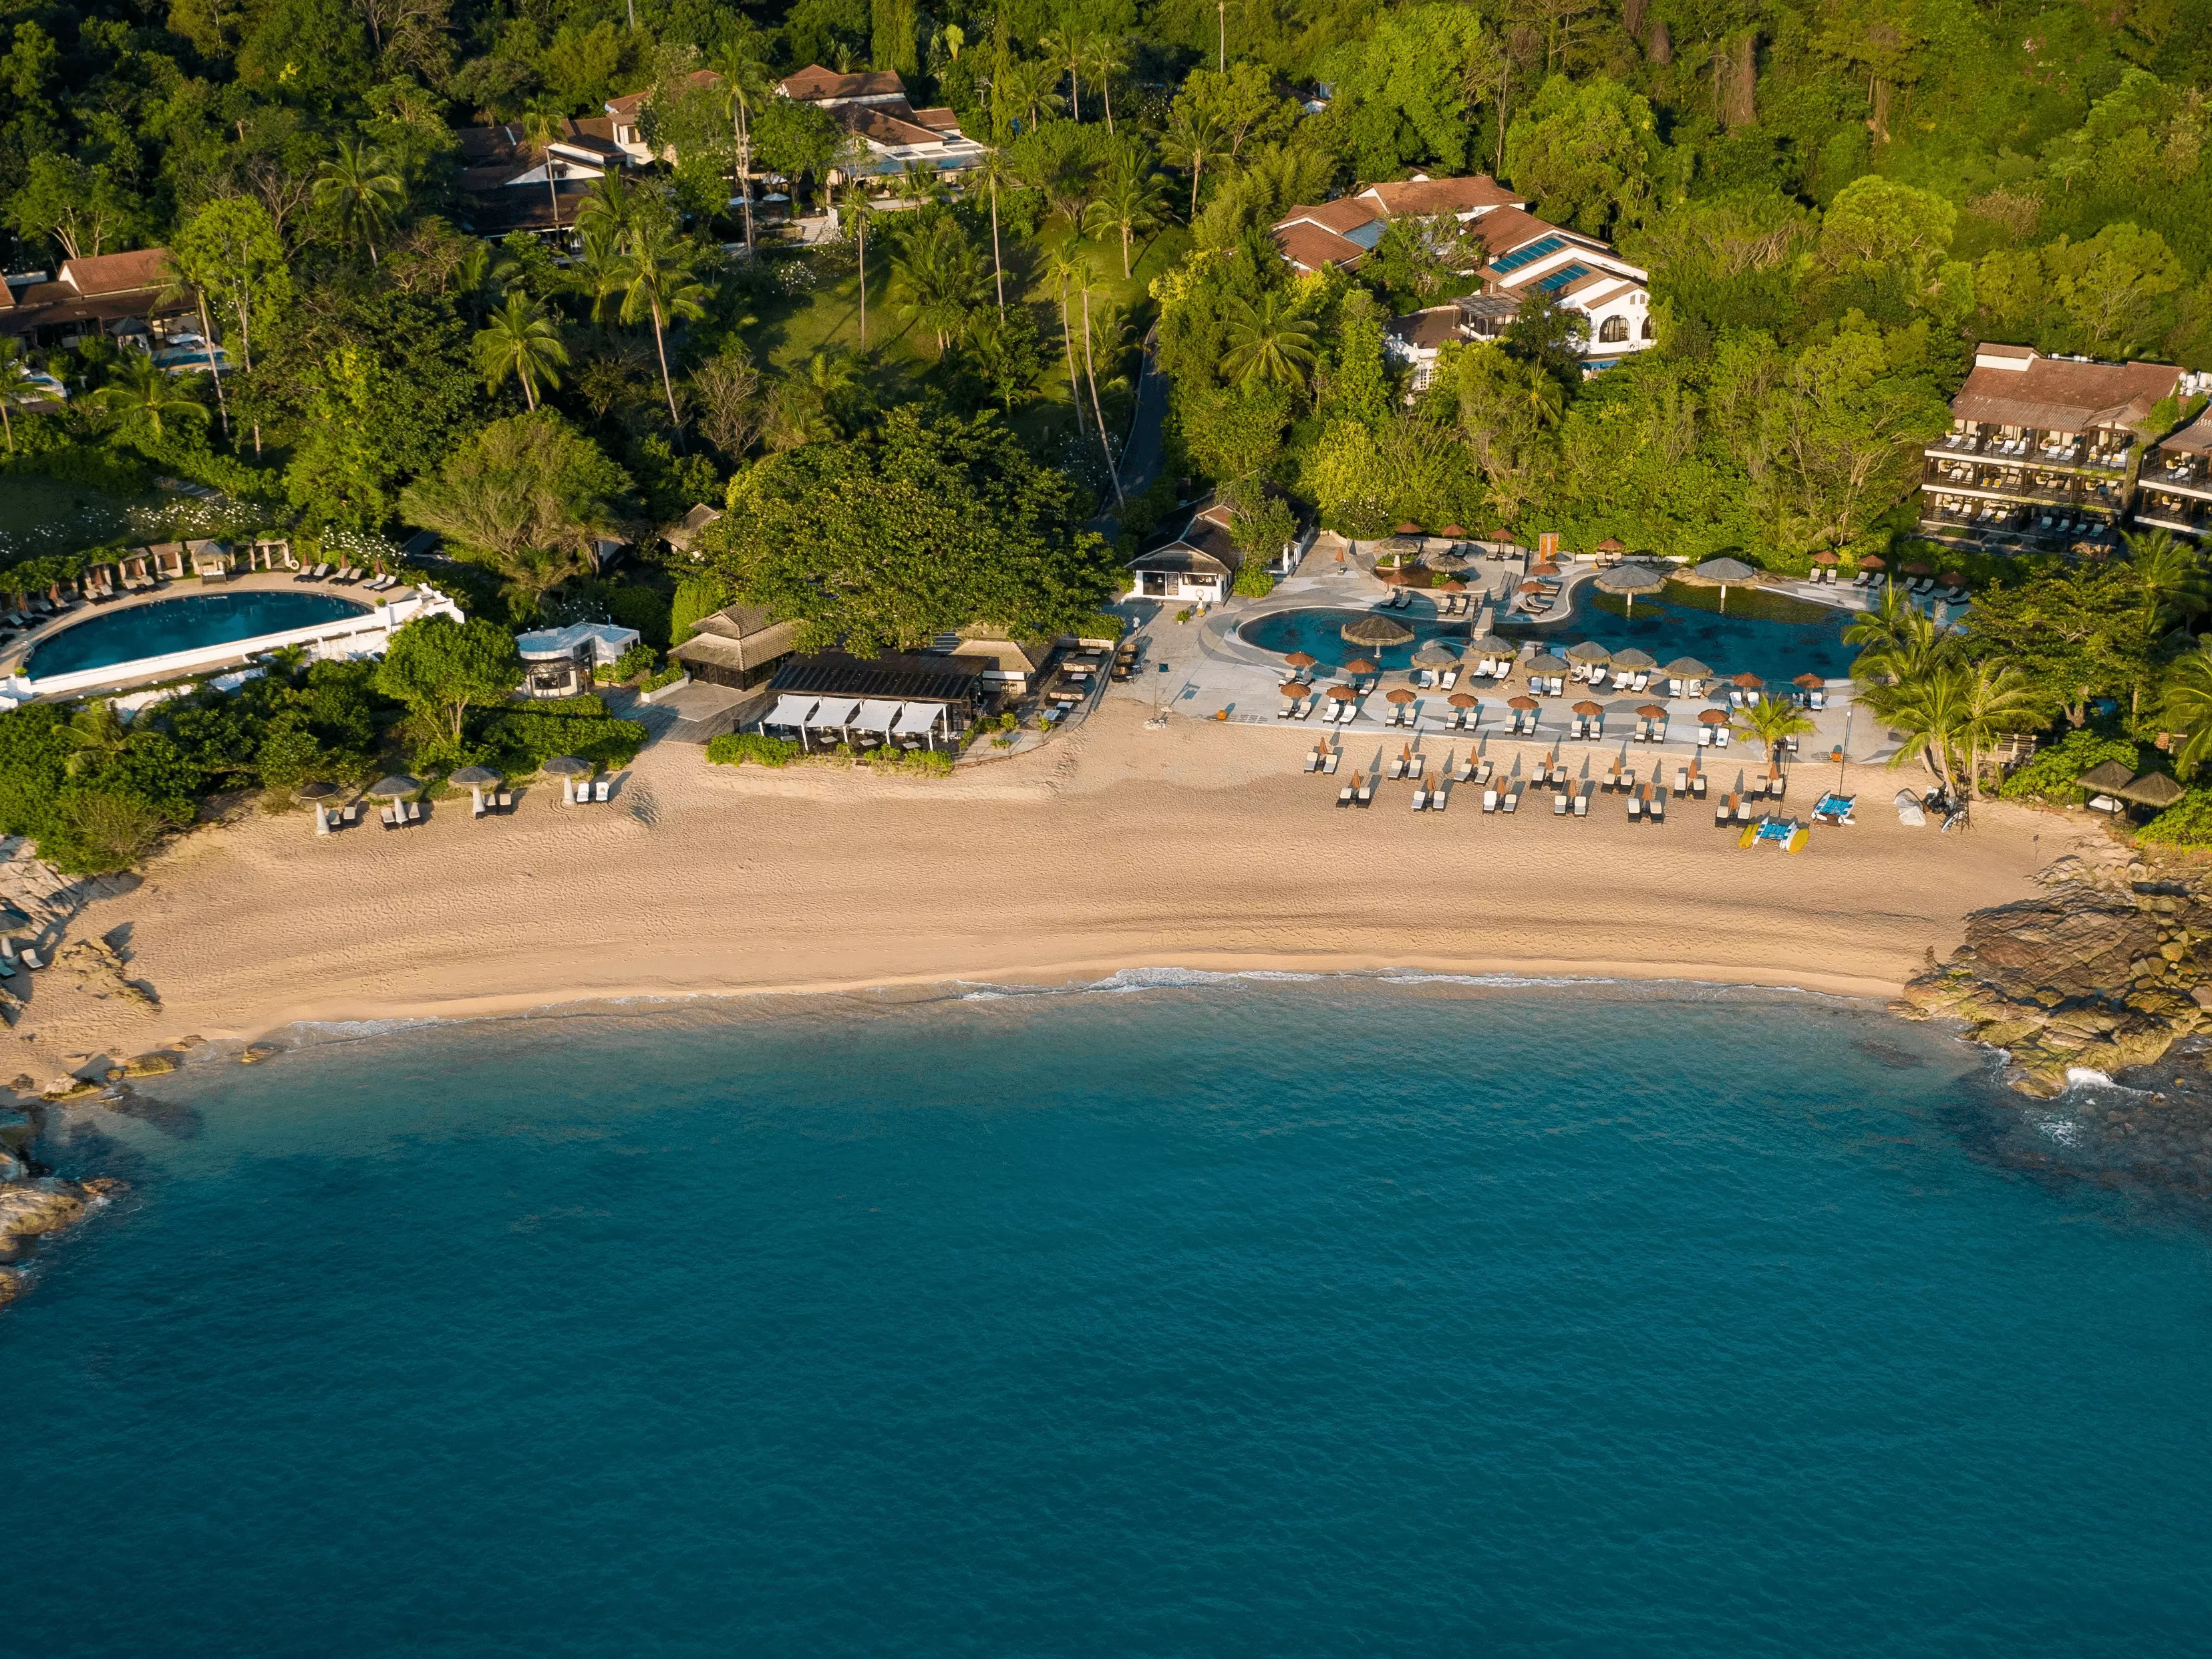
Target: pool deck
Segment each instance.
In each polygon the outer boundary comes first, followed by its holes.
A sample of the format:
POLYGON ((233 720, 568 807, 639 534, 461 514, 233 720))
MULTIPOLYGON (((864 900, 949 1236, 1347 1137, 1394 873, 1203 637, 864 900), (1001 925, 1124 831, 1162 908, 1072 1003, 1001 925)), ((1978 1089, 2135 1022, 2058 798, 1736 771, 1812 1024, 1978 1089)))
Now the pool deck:
MULTIPOLYGON (((372 595, 362 591, 361 583, 349 586, 326 581, 297 582, 289 572, 256 572, 213 582, 194 576, 167 581, 152 589, 121 594, 99 605, 82 604, 20 635, 0 648, 0 679, 20 674, 35 647, 81 622, 112 616, 168 599, 241 592, 276 592, 325 594, 373 609, 414 592, 412 584, 402 584, 372 595)), ((118 679, 111 690, 118 692, 177 676, 172 674, 118 679)), ((236 663, 246 664, 251 653, 240 653, 236 663)), ((204 677, 199 670, 191 678, 204 677)))
MULTIPOLYGON (((1242 626, 1277 611, 1309 608, 1372 609, 1392 591, 1355 556, 1336 563, 1343 543, 1324 534, 1292 574, 1263 599, 1231 599, 1188 623, 1178 623, 1174 602, 1125 602, 1141 643, 1141 672, 1112 694, 1148 700, 1157 714, 1278 729, 1293 735, 1301 751, 1331 734, 1346 746, 1347 763, 1366 762, 1350 745, 1383 740, 1376 756, 1400 744, 1458 744, 1497 755, 1508 747, 1559 752, 1570 762, 1641 754, 1680 759, 1700 754, 1715 777, 1763 763, 1754 745, 1738 739, 1723 750, 1698 747, 1698 714, 1724 702, 1724 687, 1707 697, 1668 699, 1661 690, 1595 692, 1569 678, 1563 696, 1540 697, 1540 726, 1534 733, 1513 734, 1506 700, 1529 692, 1524 671, 1495 682, 1462 677, 1457 687, 1481 700, 1474 728, 1450 728, 1447 690, 1419 690, 1414 725, 1385 726, 1388 690, 1410 683, 1401 672, 1375 678, 1355 720, 1346 725, 1280 719, 1284 659, 1238 637, 1242 626), (1607 709, 1606 736, 1577 740, 1567 736, 1572 703, 1597 701, 1607 709), (1634 708, 1656 702, 1671 709, 1668 738, 1657 743, 1633 741, 1634 708)), ((1831 679, 1826 708, 1813 712, 1814 730, 1800 738, 1801 763, 1810 763, 1840 746, 1853 763, 1884 762, 1897 751, 1897 740, 1876 723, 1857 716, 1850 681, 1831 679)), ((1462 577, 1477 602, 1502 605, 1522 574, 1517 560, 1480 562, 1462 577)), ((1866 597, 1855 590, 1791 581, 1768 589, 1845 611, 1865 609, 1866 597)), ((1596 574, 1595 566, 1570 566, 1553 609, 1527 621, 1547 622, 1567 613, 1576 586, 1596 574)))

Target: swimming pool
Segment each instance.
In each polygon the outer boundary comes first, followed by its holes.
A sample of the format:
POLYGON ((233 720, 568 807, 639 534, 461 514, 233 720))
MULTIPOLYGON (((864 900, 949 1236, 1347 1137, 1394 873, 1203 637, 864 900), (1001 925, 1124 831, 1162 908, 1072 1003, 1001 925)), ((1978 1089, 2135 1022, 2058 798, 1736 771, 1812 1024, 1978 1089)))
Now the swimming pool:
MULTIPOLYGON (((1658 594, 1638 597, 1632 614, 1625 614, 1619 597, 1599 593, 1587 582, 1577 586, 1568 618, 1541 625, 1498 617, 1493 623, 1498 635, 1510 641, 1538 640, 1554 651, 1588 639, 1615 651, 1640 647, 1662 663, 1681 656, 1695 657, 1725 678, 1748 672, 1770 683, 1784 684, 1808 672, 1831 679, 1847 677, 1855 653, 1841 638, 1850 613, 1780 596, 1730 592, 1730 603, 1781 615, 1723 615, 1688 601, 1717 599, 1717 589, 1692 589, 1671 583, 1658 594)), ((1243 641, 1278 655, 1304 650, 1328 671, 1363 655, 1389 672, 1407 670, 1413 652, 1429 638, 1466 639, 1471 634, 1473 618, 1441 619, 1425 595, 1417 594, 1412 609, 1386 613, 1415 633, 1413 641, 1379 651, 1352 645, 1340 637, 1340 628, 1365 611, 1334 607, 1281 611, 1250 621, 1236 630, 1243 641)))
POLYGON ((90 670, 302 629, 369 613, 374 607, 329 593, 277 590, 239 591, 167 599, 149 605, 94 614, 36 645, 26 671, 35 678, 90 670))

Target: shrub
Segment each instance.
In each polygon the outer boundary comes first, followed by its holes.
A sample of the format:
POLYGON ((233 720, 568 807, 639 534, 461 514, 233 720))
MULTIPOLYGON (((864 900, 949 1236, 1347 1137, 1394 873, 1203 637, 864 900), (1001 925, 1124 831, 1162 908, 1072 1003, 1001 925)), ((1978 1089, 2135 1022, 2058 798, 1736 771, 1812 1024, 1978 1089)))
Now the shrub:
POLYGON ((2183 798, 2158 815, 2136 833, 2138 841, 2187 848, 2212 848, 2212 789, 2190 789, 2183 798))
POLYGON ((1261 564, 1249 560, 1241 564, 1233 580, 1231 592, 1236 595, 1250 598, 1264 598, 1272 592, 1277 583, 1277 577, 1261 564))
MULTIPOLYGON (((2073 731, 2057 743, 2042 749, 2033 759, 2011 774, 1999 788, 2000 798, 2062 805, 2081 805, 2087 797, 2075 781, 2084 773, 2108 761, 2118 761, 2133 771, 2140 766, 2140 749, 2134 741, 2102 733, 2091 727, 2073 731)), ((2179 811, 2186 803, 2179 803, 2172 811, 2179 811)))
POLYGON ((606 595, 607 609, 613 620, 623 626, 637 630, 647 645, 664 650, 671 642, 672 602, 669 596, 653 587, 627 583, 612 588, 606 595))
POLYGON ((775 738, 758 732, 730 732, 709 739, 705 755, 710 763, 738 766, 749 760, 767 767, 780 768, 793 762, 803 754, 802 745, 794 741, 775 738))
POLYGON ((672 663, 647 677, 641 688, 647 692, 654 691, 675 684, 686 677, 688 671, 681 663, 672 663))
POLYGON ((617 680, 629 681, 653 670, 658 653, 651 645, 641 640, 626 649, 614 665, 614 676, 617 680))
POLYGON ((513 708, 495 715, 485 726, 480 739, 488 766, 518 777, 534 772, 553 756, 570 755, 611 768, 628 764, 642 747, 647 734, 645 727, 637 722, 602 717, 568 717, 533 708, 513 708))
POLYGON ((532 701, 525 706, 532 714, 573 717, 605 717, 607 713, 604 697, 594 692, 559 698, 532 701))

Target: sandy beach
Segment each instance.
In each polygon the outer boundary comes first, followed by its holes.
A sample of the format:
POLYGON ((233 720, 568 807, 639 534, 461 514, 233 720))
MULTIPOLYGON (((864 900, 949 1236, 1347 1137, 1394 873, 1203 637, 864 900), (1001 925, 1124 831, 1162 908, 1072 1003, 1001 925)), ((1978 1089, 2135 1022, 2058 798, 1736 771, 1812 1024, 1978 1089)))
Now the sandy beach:
MULTIPOLYGON (((1044 750, 935 781, 842 770, 709 768, 696 746, 669 742, 649 747, 611 805, 567 808, 541 783, 510 817, 471 822, 465 797, 405 833, 370 825, 319 841, 302 814, 260 815, 180 838, 127 887, 86 904, 65 937, 106 937, 161 1000, 158 1010, 94 992, 60 967, 28 978, 18 1062, 38 1079, 183 1037, 252 1038, 291 1023, 488 1015, 582 1000, 852 989, 965 981, 1058 983, 1137 967, 1327 971, 1391 969, 1537 975, 1677 977, 1883 996, 1958 940, 1966 913, 2031 892, 2033 874, 2086 833, 2063 817, 1990 804, 1964 836, 1902 829, 1887 805, 1899 775, 1854 768, 1860 822, 1820 833, 1803 855, 1741 850, 1691 800, 1664 827, 1630 826, 1615 797, 1598 795, 1588 822, 1556 821, 1540 796, 1514 817, 1485 817, 1469 789, 1443 814, 1411 812, 1408 785, 1389 785, 1369 811, 1335 811, 1336 782, 1298 771, 1311 734, 1181 720, 1146 730, 1141 702, 1119 698, 1044 750)), ((1790 806, 1802 814, 1831 769, 1808 763, 1792 785, 1790 806)), ((1343 775, 1373 758, 1353 744, 1343 775)))

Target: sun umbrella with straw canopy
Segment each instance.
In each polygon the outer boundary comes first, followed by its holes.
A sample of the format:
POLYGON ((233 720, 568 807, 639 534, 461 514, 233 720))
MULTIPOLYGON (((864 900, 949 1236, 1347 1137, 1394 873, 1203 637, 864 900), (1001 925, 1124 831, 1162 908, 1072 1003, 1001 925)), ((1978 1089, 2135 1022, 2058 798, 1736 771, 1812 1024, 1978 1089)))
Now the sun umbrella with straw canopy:
POLYGON ((1807 672, 1795 678, 1793 684, 1801 690, 1809 690, 1822 687, 1826 682, 1820 676, 1807 672))
POLYGON ((1415 702, 1417 694, 1407 687, 1396 687, 1386 693, 1386 701, 1394 704, 1403 705, 1415 702))
POLYGON ((1886 568, 1886 562, 1881 556, 1870 555, 1860 555, 1856 562, 1861 568, 1886 568))
POLYGON ((1963 589, 1967 582, 1963 574, 1955 571, 1943 574, 1941 580, 1953 589, 1963 589))
POLYGON ((1467 569, 1472 562, 1464 556, 1451 550, 1436 550, 1425 554, 1422 561, 1427 568, 1440 574, 1449 574, 1467 569))
POLYGON ((2118 761, 2107 761, 2079 775, 2076 780, 2077 785, 2093 794, 2112 794, 2128 786, 2134 779, 2133 769, 2118 761))
POLYGON ((2184 798, 2186 792, 2172 778, 2163 774, 2148 773, 2107 792, 2122 799, 2149 808, 2162 810, 2184 798))
POLYGON ((592 763, 574 757, 563 756, 547 760, 540 769, 543 772, 562 778, 563 804, 572 804, 577 798, 576 787, 571 781, 580 775, 588 776, 593 769, 592 763))
POLYGON ((1730 716, 1725 709, 1709 708, 1701 712, 1698 717, 1699 723, 1710 726, 1724 726, 1729 722, 1730 716))
POLYGON ((1479 699, 1472 694, 1465 692, 1453 692, 1446 701, 1452 708, 1463 709, 1479 707, 1479 699))
POLYGON ((1415 637, 1413 630, 1389 618, 1370 612, 1343 625, 1340 631, 1345 640, 1353 644, 1378 647, 1387 647, 1406 643, 1415 637))
POLYGON ((1401 562, 1416 556, 1419 550, 1419 544, 1408 535, 1395 534, 1377 543, 1375 550, 1378 564, 1386 561, 1401 562))
POLYGON ((1902 567, 1905 574, 1917 576, 1932 574, 1931 566, 1921 562, 1913 562, 1902 567))
POLYGON ((1532 578, 1522 580, 1517 586, 1517 591, 1525 594, 1534 594, 1540 592, 1543 586, 1541 582, 1532 578))
POLYGON ((1611 659, 1613 667, 1617 671, 1638 672, 1653 670, 1656 665, 1656 659, 1648 653, 1632 647, 1613 653, 1611 659))
POLYGON ((1467 586, 1464 581, 1455 576, 1445 581, 1442 586, 1442 591, 1451 593, 1458 593, 1467 591, 1467 586))
POLYGON ((1441 639, 1432 639, 1423 643, 1413 654, 1410 659, 1413 665, 1424 668, 1439 668, 1448 666, 1457 660, 1457 651, 1454 644, 1441 639))
POLYGON ((1564 659, 1548 653, 1543 653, 1529 659, 1526 668, 1531 675, 1552 676, 1564 674, 1569 666, 1564 659))
POLYGON ((364 793, 373 798, 391 800, 396 804, 419 792, 422 787, 419 781, 404 775, 392 775, 381 779, 364 793))
POLYGON ((1655 592, 1664 586, 1668 574, 1649 563, 1625 560, 1595 576, 1595 581, 1600 591, 1623 595, 1627 599, 1627 610, 1632 616, 1633 600, 1637 593, 1655 592))
POLYGON ((1812 554, 1812 562, 1817 565, 1828 566, 1836 565, 1838 562, 1838 556, 1832 552, 1825 550, 1812 554))
POLYGON ((314 833, 318 835, 328 834, 327 811, 321 802, 342 792, 337 785, 326 781, 311 781, 299 785, 294 793, 299 798, 313 805, 314 833))
POLYGON ((1612 654, 1609 648, 1592 641, 1585 641, 1569 647, 1564 654, 1571 662, 1586 665, 1601 664, 1610 660, 1612 654))
POLYGON ((472 765, 459 769, 450 775, 448 781, 458 786, 469 787, 471 793, 473 811, 481 816, 483 809, 483 788, 500 782, 500 775, 488 768, 472 765))
POLYGON ((1326 695, 1337 701, 1355 700, 1360 694, 1353 686, 1340 684, 1328 687, 1326 695))
POLYGON ((1604 706, 1594 701, 1583 700, 1572 704, 1572 712, 1583 717, 1601 716, 1605 713, 1604 706))
POLYGON ((1717 583, 1720 587, 1720 611, 1725 614, 1727 588, 1731 584, 1741 585, 1756 580, 1758 571, 1741 560, 1723 556, 1707 560, 1695 567, 1692 574, 1703 580, 1717 583))
POLYGON ((1741 689, 1748 690, 1762 690, 1765 683, 1758 675, 1747 672, 1733 677, 1731 683, 1741 689))
POLYGON ((1667 664, 1662 671, 1668 678, 1684 681, 1702 680, 1711 678, 1712 672, 1710 666, 1694 659, 1685 656, 1674 659, 1667 664))
POLYGON ((1635 712, 1638 717, 1648 720, 1666 720, 1668 710, 1662 704, 1646 704, 1638 708, 1635 712))
POLYGON ((1512 642, 1491 632, 1471 636, 1468 643, 1468 650, 1482 654, 1492 654, 1512 652, 1516 648, 1512 642))

